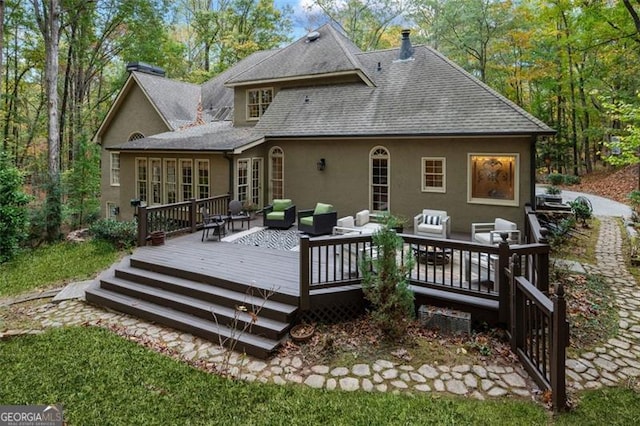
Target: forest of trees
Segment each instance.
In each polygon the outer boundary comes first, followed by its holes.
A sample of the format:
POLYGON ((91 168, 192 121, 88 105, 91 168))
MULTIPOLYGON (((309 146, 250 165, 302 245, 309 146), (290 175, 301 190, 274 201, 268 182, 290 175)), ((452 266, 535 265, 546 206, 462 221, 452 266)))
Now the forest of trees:
MULTIPOLYGON (((640 0, 303 0, 297 13, 291 6, 279 7, 270 0, 0 0, 0 150, 7 158, 7 163, 24 172, 33 194, 41 194, 46 236, 55 240, 61 222, 71 208, 75 218, 88 217, 98 189, 96 167, 98 159, 92 138, 126 77, 125 63, 136 60, 163 67, 170 78, 201 83, 255 51, 277 47, 293 40, 294 25, 310 30, 330 21, 343 30, 363 51, 398 46, 402 27, 411 28, 413 44, 427 43, 556 130, 558 135, 540 144, 540 162, 562 173, 583 174, 600 165, 612 135, 623 145, 640 139, 629 134, 640 133, 640 98, 640 0)), ((637 146, 625 147, 630 162, 637 161, 637 146)))

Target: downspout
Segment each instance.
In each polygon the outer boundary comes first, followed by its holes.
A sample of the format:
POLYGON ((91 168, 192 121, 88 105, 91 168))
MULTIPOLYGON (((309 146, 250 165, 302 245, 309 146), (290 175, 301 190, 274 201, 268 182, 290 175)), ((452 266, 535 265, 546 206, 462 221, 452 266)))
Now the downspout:
POLYGON ((234 195, 234 157, 232 153, 230 156, 230 151, 226 151, 224 153, 224 157, 229 161, 229 165, 228 169, 229 173, 228 183, 229 181, 228 193, 230 197, 230 199, 233 199, 234 195))

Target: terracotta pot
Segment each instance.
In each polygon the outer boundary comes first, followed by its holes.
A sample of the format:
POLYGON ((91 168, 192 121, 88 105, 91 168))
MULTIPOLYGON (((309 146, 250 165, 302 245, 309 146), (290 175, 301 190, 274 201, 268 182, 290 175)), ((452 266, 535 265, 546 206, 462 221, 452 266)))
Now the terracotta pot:
POLYGON ((154 246, 164 245, 165 241, 166 233, 163 231, 153 231, 149 236, 149 240, 151 241, 151 245, 154 246))

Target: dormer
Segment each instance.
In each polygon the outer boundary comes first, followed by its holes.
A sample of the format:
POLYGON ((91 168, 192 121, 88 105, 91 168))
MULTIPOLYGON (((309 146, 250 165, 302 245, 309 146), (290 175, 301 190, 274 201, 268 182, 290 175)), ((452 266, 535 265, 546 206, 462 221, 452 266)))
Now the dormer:
POLYGON ((286 88, 315 86, 346 83, 357 83, 372 87, 376 85, 364 69, 356 55, 362 52, 349 40, 329 24, 327 24, 301 38, 292 44, 275 52, 256 64, 240 73, 233 75, 224 85, 234 89, 234 125, 254 125, 266 111, 269 105, 280 90, 286 88))

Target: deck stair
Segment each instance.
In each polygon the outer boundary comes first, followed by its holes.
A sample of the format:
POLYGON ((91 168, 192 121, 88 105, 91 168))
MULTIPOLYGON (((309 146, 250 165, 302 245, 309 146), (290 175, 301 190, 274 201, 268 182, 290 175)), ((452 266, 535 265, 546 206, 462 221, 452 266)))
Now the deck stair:
POLYGON ((133 257, 125 260, 99 280, 99 285, 86 291, 86 298, 88 302, 191 333, 216 343, 222 342, 228 346, 236 339, 235 349, 263 359, 272 354, 286 337, 297 312, 297 297, 274 292, 267 297, 250 285, 230 281, 207 274, 202 274, 182 268, 175 268, 165 262, 133 257))

